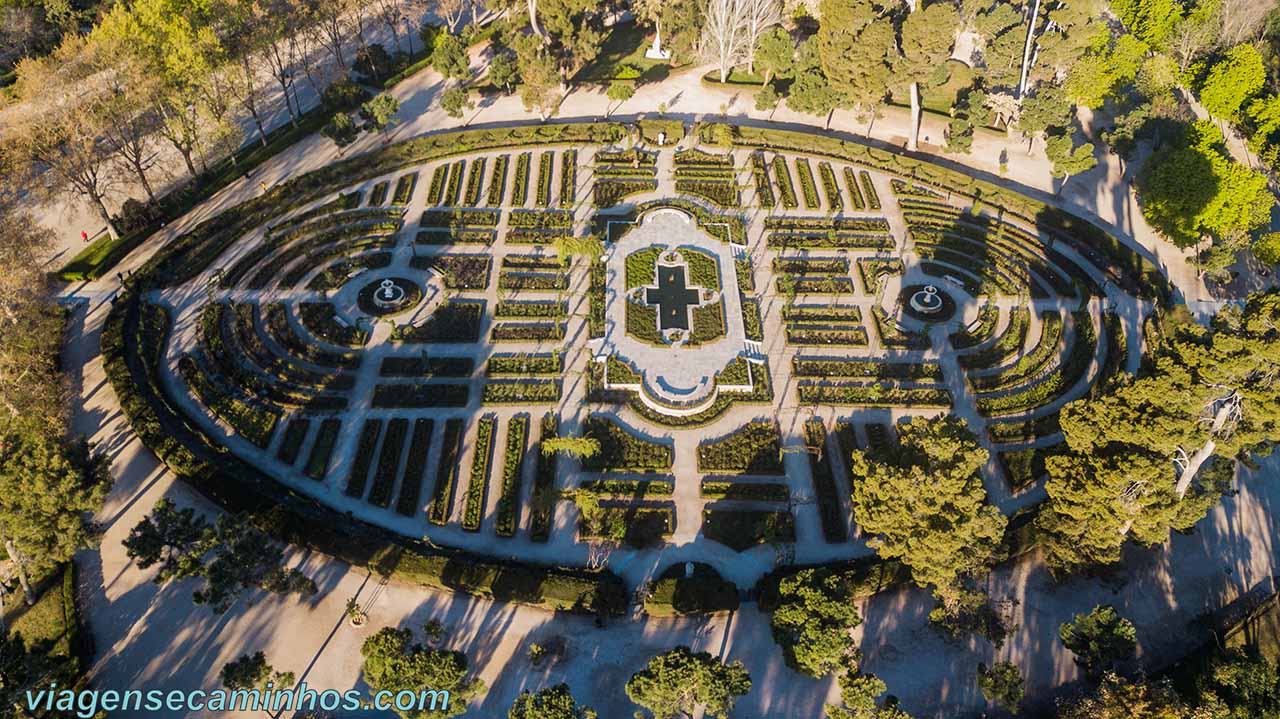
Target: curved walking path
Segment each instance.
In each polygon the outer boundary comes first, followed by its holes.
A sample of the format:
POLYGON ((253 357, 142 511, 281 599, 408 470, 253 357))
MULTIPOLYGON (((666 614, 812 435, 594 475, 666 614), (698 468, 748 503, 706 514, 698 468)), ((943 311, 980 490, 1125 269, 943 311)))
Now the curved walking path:
MULTIPOLYGON (((393 584, 386 585, 328 557, 298 554, 294 559, 317 582, 321 592, 307 602, 256 595, 220 617, 191 604, 189 584, 157 587, 126 559, 120 541, 162 496, 212 513, 213 508, 161 467, 126 426, 97 354, 98 336, 115 283, 114 273, 100 281, 67 288, 66 295, 88 297, 68 344, 68 367, 80 368, 75 426, 111 454, 116 484, 99 518, 105 530, 101 546, 78 555, 81 599, 97 648, 90 675, 99 688, 213 688, 221 665, 243 653, 263 650, 276 669, 293 671, 313 687, 343 689, 359 685, 359 642, 382 625, 420 627, 428 617, 445 621, 448 646, 464 651, 491 689, 469 717, 501 716, 519 690, 568 681, 578 696, 608 717, 631 713, 620 685, 653 654, 682 642, 747 663, 755 687, 733 714, 738 717, 819 717, 822 703, 837 697, 834 681, 811 681, 786 670, 768 631, 768 619, 749 604, 735 615, 708 620, 619 621, 601 632, 588 620, 393 584), (568 657, 549 667, 532 668, 524 657, 529 644, 557 636, 569 639, 568 657), (354 629, 343 621, 344 602, 356 595, 372 619, 366 629, 354 629)), ((1176 536, 1162 552, 1130 551, 1119 588, 1084 579, 1055 587, 1034 556, 1001 568, 989 579, 991 596, 1016 598, 1018 631, 998 653, 983 641, 949 642, 928 627, 929 595, 917 589, 882 593, 863 606, 866 623, 856 631, 870 671, 878 673, 915 716, 965 716, 981 710, 983 703, 972 678, 978 661, 1009 660, 1019 665, 1027 675, 1029 697, 1040 702, 1078 675, 1056 636, 1058 624, 1104 600, 1113 603, 1138 625, 1142 655, 1151 667, 1175 658, 1195 644, 1189 626, 1198 617, 1269 581, 1280 569, 1280 524, 1273 509, 1280 496, 1280 461, 1273 457, 1242 478, 1237 495, 1226 499, 1190 536, 1176 536)), ((1173 282, 1194 302, 1202 289, 1192 270, 1144 225, 1106 161, 1092 174, 1072 179, 1062 199, 1079 211, 1119 223, 1170 270, 1173 282)), ((119 267, 122 272, 139 266, 157 247, 199 221, 257 194, 260 180, 272 184, 332 162, 336 155, 330 143, 314 135, 270 160, 250 180, 237 182, 146 242, 119 267)), ((705 88, 694 70, 642 89, 622 110, 667 104, 673 114, 690 119, 717 114, 730 90, 705 88)), ((432 105, 443 85, 433 73, 422 73, 396 88, 405 121, 392 132, 396 140, 457 124, 432 105)), ((1009 152, 1009 180, 1048 193, 1054 187, 1044 159, 1009 152)), ((972 155, 953 159, 999 178, 995 158, 1020 144, 981 135, 972 155)), ((472 121, 528 119, 515 97, 486 100, 472 121)), ((597 115, 604 99, 597 93, 579 90, 567 97, 560 114, 585 118, 597 115)), ((891 112, 871 129, 872 138, 897 145, 905 118, 891 112)), ((765 120, 761 113, 737 111, 751 100, 745 93, 731 105, 735 119, 765 120)), ((620 573, 635 584, 654 567, 619 566, 620 573)), ((778 110, 775 121, 813 125, 815 119, 778 110)), ((791 393, 786 368, 777 368, 776 391, 791 393)), ((925 138, 942 136, 937 118, 925 118, 925 138)), ((350 152, 371 149, 381 139, 365 136, 350 152)), ((835 127, 861 129, 851 119, 837 112, 835 127)))

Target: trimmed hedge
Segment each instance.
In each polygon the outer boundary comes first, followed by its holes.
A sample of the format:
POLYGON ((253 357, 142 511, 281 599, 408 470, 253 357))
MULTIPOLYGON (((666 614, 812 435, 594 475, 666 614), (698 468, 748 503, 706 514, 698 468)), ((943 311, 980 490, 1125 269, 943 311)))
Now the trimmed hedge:
POLYGON ((700 486, 700 496, 707 499, 730 500, 746 500, 784 502, 788 500, 790 493, 788 485, 784 483, 754 483, 723 481, 703 481, 700 486))
POLYGON ((495 436, 497 429, 497 418, 491 414, 480 418, 472 461, 462 524, 464 530, 479 531, 482 522, 488 491, 495 436))
POLYGON ((429 450, 434 428, 433 420, 425 418, 417 418, 414 423, 412 435, 396 503, 396 512, 404 516, 412 517, 417 514, 422 485, 424 481, 429 450))
POLYGON ((695 562, 692 576, 686 576, 685 562, 677 562, 664 571, 657 579, 650 583, 644 603, 644 611, 651 616, 660 617, 709 615, 736 611, 739 606, 739 590, 733 583, 723 579, 710 565, 695 562))
POLYGON ((744 551, 758 544, 765 543, 790 543, 795 541, 794 516, 789 512, 750 511, 734 510, 703 509, 702 535, 708 539, 719 542, 738 552, 744 551))
POLYGON ((579 485, 580 489, 597 494, 608 496, 621 496, 638 501, 646 499, 668 497, 673 494, 674 486, 672 482, 661 480, 627 480, 602 479, 582 481, 579 485))
POLYGON ((409 409, 447 407, 465 407, 469 399, 469 383, 453 383, 431 382, 414 384, 379 384, 375 386, 372 401, 372 407, 380 409, 409 409))
POLYGON ((590 518, 582 516, 579 523, 579 539, 599 538, 622 542, 634 548, 647 548, 660 543, 673 532, 675 524, 674 508, 668 506, 658 507, 629 507, 601 506, 590 518))
POLYGON ((497 380, 485 382, 482 394, 482 404, 546 404, 558 402, 561 396, 562 389, 560 379, 530 379, 528 380, 504 381, 497 380))
POLYGON ((474 343, 479 340, 485 302, 481 300, 450 300, 438 307, 435 311, 423 324, 415 326, 407 325, 398 325, 391 335, 392 341, 407 343, 474 343))
POLYGON ((802 380, 797 386, 797 399, 803 403, 884 407, 951 408, 953 399, 948 389, 935 387, 913 387, 909 388, 879 385, 868 385, 848 383, 824 384, 802 380))
POLYGON ((363 425, 352 467, 348 475, 345 491, 346 496, 356 498, 363 497, 368 478, 384 423, 382 419, 368 419, 363 425))
POLYGON ((508 424, 506 449, 499 496, 495 512, 495 530, 498 535, 506 537, 514 536, 519 512, 520 491, 523 465, 528 445, 529 416, 522 414, 511 418, 508 424))
POLYGON ((378 461, 367 501, 375 506, 384 507, 389 505, 395 481, 400 469, 400 461, 408 431, 408 419, 396 417, 389 420, 380 449, 378 461))
POLYGON ((286 464, 293 465, 297 459, 310 427, 310 421, 304 418, 293 418, 286 425, 285 434, 277 453, 277 458, 286 464))
POLYGON ((608 418, 600 415, 591 415, 583 423, 583 435, 599 442, 600 450, 596 456, 582 459, 582 470, 590 472, 614 471, 637 472, 669 471, 673 462, 674 453, 672 447, 637 437, 608 418))
POLYGON ((531 500, 530 523, 530 538, 536 542, 545 542, 549 538, 556 500, 555 482, 559 455, 543 453, 543 443, 558 436, 558 419, 554 413, 549 412, 541 419, 539 440, 535 450, 536 463, 531 500))
POLYGON ((339 419, 329 418, 322 421, 304 469, 304 474, 311 479, 319 481, 324 479, 343 423, 339 419))
POLYGON ((774 422, 758 421, 744 425, 723 439, 705 442, 697 446, 698 472, 710 473, 783 474, 779 429, 774 422))
POLYGON ((846 512, 840 499, 830 455, 827 450, 827 434, 824 422, 817 418, 806 421, 804 428, 806 444, 809 451, 808 455, 824 538, 828 543, 841 543, 848 539, 848 528, 846 512))
POLYGON ((440 455, 438 459, 431 501, 427 509, 428 520, 437 525, 443 525, 448 522, 452 511, 453 500, 459 472, 461 455, 465 429, 465 420, 453 418, 446 421, 443 435, 440 455))

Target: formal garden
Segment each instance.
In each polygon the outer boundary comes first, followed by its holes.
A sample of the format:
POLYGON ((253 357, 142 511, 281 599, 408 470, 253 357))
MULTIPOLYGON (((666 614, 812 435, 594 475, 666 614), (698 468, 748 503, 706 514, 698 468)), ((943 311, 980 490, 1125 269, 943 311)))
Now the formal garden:
MULTIPOLYGON (((745 556, 776 583, 778 572, 815 563, 902 578, 900 567, 867 564, 850 498, 858 489, 857 453, 887 450, 911 417, 957 416, 994 463, 980 470, 992 504, 1044 483, 1046 460, 1062 450, 1061 408, 1139 367, 1137 333, 1171 291, 1151 262, 1092 224, 1038 201, 925 162, 816 134, 709 122, 695 125, 655 117, 632 124, 606 122, 467 129, 418 137, 293 179, 196 227, 161 250, 132 277, 103 334, 109 376, 138 435, 171 467, 230 510, 245 510, 275 535, 366 565, 392 548, 405 553, 391 572, 410 581, 560 609, 620 614, 632 588, 610 569, 609 556, 654 556, 666 546, 686 546, 699 564, 658 577, 644 606, 657 613, 704 612, 737 605, 738 592, 721 586, 745 556)), ((1002 542, 1013 551, 1029 548, 1035 505, 1016 516, 1002 542)))

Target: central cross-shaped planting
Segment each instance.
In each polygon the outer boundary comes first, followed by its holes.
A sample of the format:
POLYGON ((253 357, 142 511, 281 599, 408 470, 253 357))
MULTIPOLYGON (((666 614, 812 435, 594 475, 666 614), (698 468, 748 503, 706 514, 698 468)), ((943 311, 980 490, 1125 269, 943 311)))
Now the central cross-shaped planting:
POLYGON ((689 308, 699 305, 700 289, 687 286, 684 266, 657 266, 657 286, 647 288, 645 296, 647 305, 656 305, 658 309, 658 321, 660 330, 664 331, 676 329, 688 331, 689 327, 689 308))

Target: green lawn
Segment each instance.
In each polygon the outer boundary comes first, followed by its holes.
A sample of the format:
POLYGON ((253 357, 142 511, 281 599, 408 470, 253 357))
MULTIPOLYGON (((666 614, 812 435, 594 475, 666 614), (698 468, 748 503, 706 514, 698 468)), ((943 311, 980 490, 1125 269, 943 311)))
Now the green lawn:
POLYGON ((650 28, 631 22, 616 25, 605 42, 599 55, 576 74, 572 80, 577 83, 605 83, 619 78, 620 67, 631 65, 642 71, 640 78, 628 77, 623 79, 634 79, 640 82, 653 82, 665 79, 671 66, 668 61, 648 59, 644 55, 651 43, 650 28))
POLYGON ((79 627, 74 598, 74 579, 71 565, 67 564, 38 579, 35 586, 39 594, 36 603, 28 608, 22 601, 20 589, 11 595, 5 607, 5 618, 11 633, 21 634, 29 649, 41 646, 49 647, 49 655, 66 659, 73 662, 69 674, 78 675, 78 660, 76 649, 79 627))

